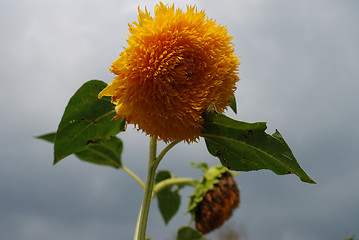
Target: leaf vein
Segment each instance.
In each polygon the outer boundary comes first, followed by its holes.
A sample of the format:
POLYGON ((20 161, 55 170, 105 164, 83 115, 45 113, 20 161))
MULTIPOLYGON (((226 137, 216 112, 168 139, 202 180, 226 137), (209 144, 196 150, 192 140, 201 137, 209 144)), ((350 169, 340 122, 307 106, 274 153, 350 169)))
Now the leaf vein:
MULTIPOLYGON (((109 115, 113 113, 114 111, 115 113, 115 110, 111 110, 111 111, 105 114, 104 114, 93 121, 89 121, 91 122, 88 124, 75 135, 70 139, 66 145, 64 145, 63 149, 67 148, 70 145, 74 142, 76 138, 80 136, 84 131, 94 124, 94 122, 96 122, 109 115)), ((69 126, 68 124, 67 126, 69 126)))
MULTIPOLYGON (((212 139, 209 139, 205 137, 219 138, 225 140, 234 141, 238 143, 246 146, 255 150, 256 151, 260 152, 274 160, 279 163, 281 163, 279 164, 285 167, 283 168, 288 168, 286 165, 278 160, 272 155, 252 145, 246 144, 248 143, 241 141, 236 140, 238 139, 228 138, 228 137, 205 133, 203 135, 203 133, 200 135, 204 137, 208 140, 210 140, 213 142, 218 143, 218 142, 212 139)), ((264 164, 267 165, 269 164, 264 164)))

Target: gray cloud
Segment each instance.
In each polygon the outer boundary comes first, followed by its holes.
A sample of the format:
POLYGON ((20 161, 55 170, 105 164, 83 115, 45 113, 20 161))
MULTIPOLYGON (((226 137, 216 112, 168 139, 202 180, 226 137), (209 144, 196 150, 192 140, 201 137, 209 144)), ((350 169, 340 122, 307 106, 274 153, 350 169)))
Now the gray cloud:
MULTIPOLYGON (((254 1, 222 1, 220 5, 214 1, 197 1, 198 9, 205 9, 208 16, 227 26, 234 39, 236 50, 241 57, 240 82, 236 93, 239 113, 235 118, 247 121, 267 121, 270 134, 278 127, 305 171, 320 184, 316 185, 302 184, 296 176, 278 176, 268 171, 241 173, 237 178, 241 191, 242 204, 228 224, 244 226, 250 239, 296 240, 303 239, 343 239, 346 232, 359 235, 356 224, 359 220, 357 181, 359 166, 356 153, 358 128, 354 121, 359 117, 357 102, 359 50, 357 45, 359 38, 357 8, 357 1, 303 1, 293 2, 277 0, 269 2, 258 0, 254 1)), ((1 120, 0 205, 0 239, 131 239, 142 197, 142 190, 125 173, 110 168, 93 166, 70 157, 52 167, 52 145, 32 138, 37 135, 55 130, 68 100, 77 88, 86 81, 95 78, 110 82, 112 77, 107 68, 126 44, 127 23, 137 20, 137 6, 146 7, 152 12, 155 1, 72 1, 5 1, 0 2, 0 29, 4 37, 0 40, 2 84, 0 99, 1 120)), ((189 168, 189 162, 208 160, 211 165, 219 163, 207 153, 203 142, 190 145, 182 144, 170 152, 160 168, 168 168, 178 176, 199 177, 199 170, 189 168)), ((127 132, 119 135, 124 139, 125 148, 123 156, 125 164, 144 179, 146 174, 148 139, 129 126, 127 132)), ((182 211, 166 228, 157 210, 157 204, 155 200, 150 213, 149 234, 159 239, 169 239, 180 225, 188 224, 189 216, 181 215, 187 204, 183 198, 182 211)), ((175 5, 184 8, 185 3, 175 0, 175 5)), ((184 189, 184 196, 189 195, 192 190, 184 189)))

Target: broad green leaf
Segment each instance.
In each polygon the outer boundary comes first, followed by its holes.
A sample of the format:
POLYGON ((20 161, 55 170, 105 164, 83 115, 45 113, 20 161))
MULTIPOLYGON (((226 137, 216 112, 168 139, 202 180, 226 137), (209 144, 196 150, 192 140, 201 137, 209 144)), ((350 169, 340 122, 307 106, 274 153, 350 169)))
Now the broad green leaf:
POLYGON ((114 136, 124 130, 125 119, 121 118, 116 120, 110 120, 115 116, 114 105, 110 102, 110 98, 106 97, 98 100, 98 93, 108 85, 100 80, 92 80, 87 82, 82 86, 78 90, 71 98, 65 110, 58 128, 55 139, 54 154, 54 164, 71 154, 85 150, 89 144, 98 143, 106 139, 111 136, 114 136))
POLYGON ((177 236, 176 240, 205 240, 207 239, 203 238, 201 233, 200 233, 196 230, 190 227, 186 226, 187 227, 182 227, 178 230, 177 235, 177 236))
POLYGON ((111 137, 110 139, 102 141, 99 143, 89 144, 87 149, 77 153, 75 153, 78 158, 84 161, 100 165, 104 165, 111 166, 115 168, 121 168, 122 166, 121 156, 123 148, 122 140, 116 137, 111 137))
MULTIPOLYGON (((88 144, 85 150, 75 153, 74 154, 80 159, 84 161, 96 164, 101 165, 111 166, 115 168, 122 168, 121 155, 123 147, 122 147, 122 140, 116 137, 112 137, 107 140, 101 141, 97 143, 88 144)), ((48 133, 50 134, 45 134, 37 137, 37 138, 45 140, 49 142, 54 143, 56 133, 48 133)))
POLYGON ((315 183, 300 167, 291 150, 277 130, 272 136, 265 133, 266 127, 266 123, 262 122, 252 123, 248 123, 234 120, 224 115, 217 112, 213 106, 203 114, 205 121, 201 135, 205 140, 208 151, 214 156, 218 157, 223 165, 232 170, 241 171, 248 171, 264 169, 268 169, 279 175, 290 174, 295 174, 304 182, 311 183, 315 183))
POLYGON ((233 111, 233 112, 237 114, 237 110, 236 101, 235 95, 233 93, 233 97, 229 99, 228 100, 229 105, 230 107, 233 111))
POLYGON ((164 220, 165 224, 168 224, 169 222, 172 218, 178 211, 180 206, 181 201, 181 197, 177 188, 174 192, 169 189, 164 189, 157 193, 157 196, 160 212, 164 220))
MULTIPOLYGON (((175 214, 176 214, 179 209, 181 201, 181 197, 179 193, 178 194, 179 188, 175 189, 177 190, 172 191, 172 187, 167 187, 156 194, 160 211, 161 214, 164 220, 165 224, 169 224, 168 223, 175 214)), ((168 171, 159 171, 156 176, 156 183, 157 183, 166 179, 172 178, 174 176, 168 171)))

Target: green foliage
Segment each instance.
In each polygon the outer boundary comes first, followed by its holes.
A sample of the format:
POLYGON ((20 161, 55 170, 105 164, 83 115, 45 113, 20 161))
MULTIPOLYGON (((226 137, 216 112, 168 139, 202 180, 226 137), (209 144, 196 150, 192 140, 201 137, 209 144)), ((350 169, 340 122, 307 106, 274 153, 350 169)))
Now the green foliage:
POLYGON ((100 165, 104 165, 111 166, 117 168, 122 168, 121 155, 123 148, 122 140, 116 137, 112 137, 107 140, 102 141, 97 144, 89 144, 86 150, 76 153, 76 156, 82 160, 92 163, 100 165))
POLYGON ((56 134, 56 132, 52 132, 54 133, 43 134, 45 135, 36 136, 36 138, 44 140, 49 142, 54 143, 56 134))
MULTIPOLYGON (((169 224, 168 223, 171 219, 178 211, 180 206, 181 200, 181 196, 179 193, 179 187, 173 191, 171 186, 166 188, 165 188, 160 191, 156 194, 160 211, 161 214, 164 220, 165 224, 169 224)), ((159 171, 156 176, 155 182, 157 183, 166 179, 173 178, 173 175, 168 171, 159 171)))
POLYGON ((219 166, 213 166, 212 168, 208 169, 208 167, 206 163, 200 163, 198 164, 190 164, 194 167, 197 167, 202 169, 204 173, 203 177, 202 178, 195 187, 193 194, 190 197, 189 205, 187 211, 193 213, 193 211, 196 207, 202 200, 206 193, 214 188, 214 185, 220 182, 219 178, 221 177, 223 173, 229 171, 226 167, 218 165, 219 166))
MULTIPOLYGON (((178 191, 185 185, 195 186, 195 190, 191 196, 187 212, 192 212, 202 200, 205 194, 214 188, 215 184, 219 183, 219 178, 229 169, 239 171, 250 171, 264 169, 268 169, 279 175, 290 174, 296 174, 303 182, 315 183, 300 167, 291 150, 281 135, 277 130, 272 136, 265 133, 266 123, 262 122, 252 123, 237 121, 217 112, 213 104, 203 115, 205 121, 201 135, 205 140, 207 148, 210 154, 219 158, 223 166, 215 166, 209 169, 207 163, 193 163, 192 166, 202 169, 204 175, 201 180, 175 178, 169 171, 159 171, 155 179, 157 190, 153 193, 157 195, 159 209, 166 225, 178 211, 181 203, 181 197, 178 191)), ((71 98, 66 108, 58 127, 57 132, 42 135, 37 138, 54 143, 54 164, 73 153, 81 160, 96 164, 126 169, 122 164, 121 156, 123 148, 122 140, 115 136, 124 129, 126 122, 124 118, 115 119, 116 113, 109 97, 98 98, 98 93, 108 85, 98 80, 91 80, 82 85, 71 98)), ((189 227, 183 227, 178 230, 177 240, 205 240, 199 232, 189 227)), ((228 101, 230 108, 237 114, 236 100, 234 95, 228 101)), ((126 171, 142 185, 145 184, 132 172, 126 171)), ((161 159, 168 150, 161 153, 157 159, 161 159)), ((170 144, 170 148, 175 146, 170 144)), ((355 239, 353 237, 345 239, 355 239)))
POLYGON ((355 235, 353 235, 349 237, 349 236, 347 233, 344 239, 345 240, 356 240, 355 235))
POLYGON ((202 169, 202 170, 204 173, 208 171, 208 164, 205 162, 202 162, 198 163, 190 163, 191 166, 194 167, 202 169))
POLYGON ((124 130, 125 120, 124 118, 111 121, 111 119, 115 116, 114 105, 111 103, 109 98, 98 99, 98 95, 101 90, 107 86, 107 84, 98 80, 92 80, 87 82, 82 86, 78 90, 71 98, 64 112, 55 137, 54 148, 54 164, 71 154, 80 152, 88 148, 89 145, 93 144, 97 144, 102 141, 106 140, 124 130))
POLYGON ((177 236, 176 240, 205 240, 207 239, 203 238, 201 233, 200 233, 196 230, 190 227, 186 226, 187 227, 183 227, 179 228, 178 233, 177 231, 177 236))
POLYGON ((228 100, 228 102, 230 107, 234 112, 235 113, 237 114, 237 109, 235 96, 233 93, 233 97, 228 100))
MULTIPOLYGON (((88 144, 85 150, 74 153, 81 160, 96 164, 101 165, 111 166, 115 168, 122 168, 121 155, 123 146, 121 139, 114 137, 109 138, 109 139, 95 143, 88 144)), ((53 143, 55 139, 56 133, 51 133, 43 135, 37 137, 37 138, 53 143)))
POLYGON ((234 120, 222 114, 218 113, 213 104, 203 115, 205 121, 201 135, 205 140, 208 151, 214 156, 218 157, 223 165, 232 170, 241 171, 248 171, 264 169, 268 169, 279 175, 290 174, 295 174, 304 182, 311 183, 315 183, 302 169, 299 165, 288 145, 277 130, 272 136, 265 133, 266 127, 265 122, 249 123, 234 120))

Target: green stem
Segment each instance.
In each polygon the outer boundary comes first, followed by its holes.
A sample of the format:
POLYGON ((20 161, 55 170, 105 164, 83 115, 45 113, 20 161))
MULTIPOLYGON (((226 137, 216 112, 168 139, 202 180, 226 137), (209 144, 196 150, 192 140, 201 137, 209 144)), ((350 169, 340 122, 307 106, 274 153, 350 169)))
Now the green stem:
POLYGON ((144 188, 145 190, 143 202, 140 211, 137 222, 134 240, 145 240, 147 223, 150 205, 152 199, 154 188, 156 171, 159 164, 167 152, 173 147, 181 141, 174 141, 164 148, 156 159, 157 145, 157 138, 152 136, 151 135, 150 142, 149 161, 147 177, 146 183, 144 188))
POLYGON ((156 170, 158 166, 161 161, 167 152, 177 144, 181 141, 179 140, 177 140, 173 142, 166 146, 158 156, 154 164, 156 168, 156 170))
POLYGON ((123 170, 133 178, 143 189, 145 189, 145 185, 143 181, 134 173, 129 169, 122 165, 122 170, 123 170))
POLYGON ((100 156, 100 157, 104 158, 110 162, 115 166, 122 169, 123 170, 128 174, 144 189, 145 187, 145 185, 141 179, 134 173, 129 169, 125 167, 125 166, 118 163, 111 158, 97 150, 89 148, 87 150, 95 154, 100 156))
POLYGON ((150 141, 149 161, 147 177, 143 202, 142 204, 140 213, 139 218, 138 229, 136 229, 135 240, 145 240, 146 234, 146 229, 148 216, 152 194, 154 184, 155 180, 155 175, 158 164, 155 164, 156 160, 157 143, 157 139, 155 136, 151 136, 150 141))
POLYGON ((160 191, 165 188, 175 185, 180 186, 196 186, 198 182, 198 180, 190 178, 169 178, 171 179, 167 179, 160 182, 155 185, 153 191, 153 196, 154 196, 160 191))

